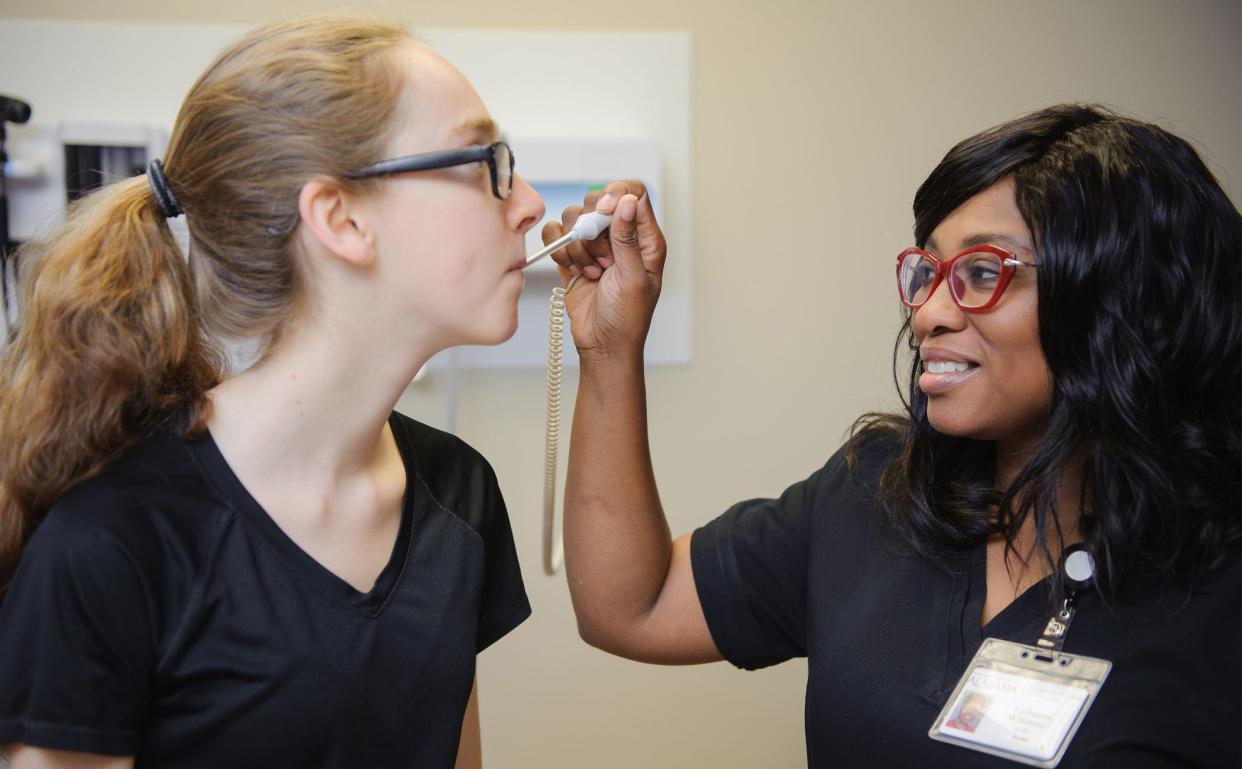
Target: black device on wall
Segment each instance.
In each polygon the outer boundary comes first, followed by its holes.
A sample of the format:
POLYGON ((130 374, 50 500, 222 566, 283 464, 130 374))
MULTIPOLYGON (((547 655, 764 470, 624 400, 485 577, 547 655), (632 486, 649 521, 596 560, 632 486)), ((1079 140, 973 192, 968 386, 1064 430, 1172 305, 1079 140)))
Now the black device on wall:
POLYGON ((65 156, 66 203, 71 203, 108 182, 144 173, 147 159, 145 147, 66 144, 64 148, 65 156))
POLYGON ((10 275, 15 277, 16 269, 15 264, 11 274, 9 256, 13 245, 10 239, 7 187, 8 159, 5 144, 7 137, 6 123, 23 124, 29 120, 31 113, 30 104, 13 97, 0 95, 0 312, 3 316, 0 327, 8 328, 8 304, 10 275))

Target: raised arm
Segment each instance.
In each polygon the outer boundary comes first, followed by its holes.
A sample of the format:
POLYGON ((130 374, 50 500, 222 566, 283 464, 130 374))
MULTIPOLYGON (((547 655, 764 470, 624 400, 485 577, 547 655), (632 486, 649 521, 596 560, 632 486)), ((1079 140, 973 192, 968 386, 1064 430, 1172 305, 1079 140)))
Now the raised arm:
MULTIPOLYGON (((565 547, 567 576, 581 636, 590 644, 611 653, 642 661, 670 664, 700 663, 722 659, 709 632, 698 598, 690 562, 689 534, 673 542, 659 500, 648 445, 643 347, 660 290, 666 247, 646 192, 640 181, 610 183, 604 192, 587 196, 586 207, 614 215, 609 231, 591 243, 576 243, 555 257, 565 279, 582 274, 567 298, 571 328, 581 363, 579 390, 574 414, 565 498, 565 547)), ((565 210, 562 224, 548 223, 542 233, 546 243, 560 236, 584 210, 575 206, 565 210)))

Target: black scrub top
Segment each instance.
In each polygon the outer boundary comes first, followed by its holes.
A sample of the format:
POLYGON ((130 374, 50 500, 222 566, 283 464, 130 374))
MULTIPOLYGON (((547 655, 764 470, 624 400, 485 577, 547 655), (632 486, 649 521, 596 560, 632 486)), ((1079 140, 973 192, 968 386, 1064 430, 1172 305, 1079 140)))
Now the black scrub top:
MULTIPOLYGON (((959 554, 953 569, 942 569, 915 555, 901 555, 875 535, 876 480, 895 447, 878 443, 865 450, 851 472, 840 451, 821 469, 775 498, 741 502, 692 535, 692 569, 709 628, 721 653, 738 668, 755 669, 803 656, 809 658, 805 724, 810 769, 845 767, 1014 767, 1017 763, 929 739, 928 731, 984 637, 1034 644, 1050 615, 1049 581, 1034 585, 981 629, 980 620, 985 591, 985 544, 959 554)), ((1093 592, 1081 599, 1064 651, 1111 660, 1112 670, 1059 767, 1242 767, 1242 551, 1234 544, 1225 563, 1189 592, 1171 579, 1152 578, 1105 605, 1093 592)))
POLYGON ((396 414, 389 420, 408 474, 399 532, 391 558, 371 591, 361 593, 319 564, 285 535, 236 478, 208 433, 194 439, 164 434, 147 439, 99 475, 77 486, 52 507, 27 544, 0 609, 0 742, 135 757, 137 767, 453 767, 462 720, 474 677, 475 656, 530 615, 504 504, 492 469, 479 454, 455 437, 396 414))

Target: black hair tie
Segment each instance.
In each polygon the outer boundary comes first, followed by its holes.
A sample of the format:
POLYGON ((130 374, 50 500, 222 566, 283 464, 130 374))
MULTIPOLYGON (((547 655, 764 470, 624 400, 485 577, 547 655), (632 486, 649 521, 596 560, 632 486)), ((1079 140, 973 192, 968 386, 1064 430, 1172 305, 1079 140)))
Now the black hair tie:
POLYGON ((158 209, 165 218, 174 218, 183 214, 183 210, 172 191, 165 176, 161 159, 152 159, 147 166, 147 174, 148 182, 156 200, 158 209))

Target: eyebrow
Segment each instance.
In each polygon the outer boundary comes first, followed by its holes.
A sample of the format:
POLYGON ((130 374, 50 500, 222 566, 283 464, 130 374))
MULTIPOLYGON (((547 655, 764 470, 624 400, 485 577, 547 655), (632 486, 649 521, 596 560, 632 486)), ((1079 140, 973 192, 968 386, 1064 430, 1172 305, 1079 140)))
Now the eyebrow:
MULTIPOLYGON (((961 245, 963 250, 979 245, 988 244, 1001 246, 1013 252, 1033 256, 1035 251, 1030 244, 1017 237, 1000 233, 978 233, 964 240, 961 245)), ((926 245, 927 250, 935 252, 941 251, 933 238, 929 238, 926 245)))
POLYGON ((464 121, 456 126, 449 134, 453 137, 463 137, 471 141, 479 140, 483 143, 490 143, 497 140, 499 133, 499 128, 493 119, 484 117, 476 117, 464 121))

